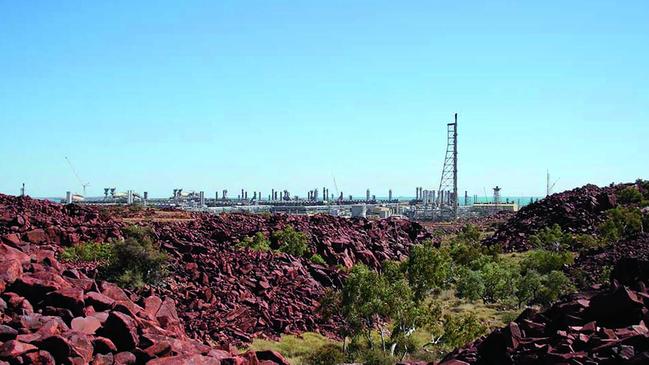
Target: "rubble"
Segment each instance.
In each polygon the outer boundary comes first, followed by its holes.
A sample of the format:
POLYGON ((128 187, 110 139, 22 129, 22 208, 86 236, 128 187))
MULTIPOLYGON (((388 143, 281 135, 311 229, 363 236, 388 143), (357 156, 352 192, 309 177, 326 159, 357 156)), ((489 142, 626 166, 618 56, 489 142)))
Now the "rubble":
POLYGON ((446 356, 440 365, 463 364, 542 364, 555 363, 578 364, 645 364, 649 359, 649 330, 647 326, 649 307, 649 261, 629 258, 624 258, 617 263, 611 277, 612 282, 609 288, 594 287, 590 290, 566 297, 544 312, 529 308, 524 311, 517 319, 506 326, 446 356))
POLYGON ((12 271, 17 263, 22 271, 19 275, 4 275, 0 281, 0 363, 69 364, 87 363, 100 364, 124 364, 147 363, 181 364, 186 359, 200 363, 215 363, 257 364, 264 360, 266 364, 288 364, 278 353, 269 357, 268 352, 237 354, 227 348, 207 346, 189 338, 177 320, 175 304, 171 298, 154 296, 141 297, 104 282, 97 282, 79 272, 67 270, 39 246, 22 245, 20 249, 0 243, 0 252, 6 253, 0 261, 0 272, 12 271))
POLYGON ((484 240, 485 245, 501 244, 505 252, 518 251, 525 251, 533 248, 528 241, 529 237, 543 228, 558 224, 565 232, 588 234, 595 233, 599 225, 604 219, 606 210, 613 208, 617 205, 616 193, 622 185, 601 188, 594 185, 587 185, 568 191, 551 195, 539 201, 523 207, 518 213, 498 228, 494 235, 484 240))
POLYGON ((323 318, 318 311, 319 302, 327 288, 340 288, 347 269, 359 261, 377 269, 384 260, 396 260, 407 256, 410 246, 432 237, 420 224, 400 219, 371 220, 342 218, 324 215, 308 216, 232 214, 215 215, 183 212, 182 219, 171 219, 162 221, 145 219, 152 211, 126 211, 124 220, 117 210, 56 204, 27 198, 0 195, 0 236, 5 245, 0 245, 0 263, 5 269, 0 272, 0 289, 4 289, 2 282, 12 282, 17 291, 6 296, 14 310, 32 310, 36 302, 45 314, 59 316, 70 328, 73 319, 78 332, 90 335, 94 329, 96 346, 120 350, 144 344, 126 330, 130 318, 136 319, 141 311, 166 328, 175 332, 184 331, 189 337, 212 345, 235 346, 250 342, 254 337, 277 338, 282 334, 315 331, 335 338, 344 324, 339 318, 323 318), (121 238, 121 229, 133 222, 152 227, 156 241, 170 256, 169 275, 162 284, 147 289, 154 297, 134 307, 133 300, 114 284, 94 282, 95 266, 86 264, 60 264, 55 258, 64 246, 85 242, 101 242, 121 238), (268 235, 289 225, 308 236, 311 254, 319 253, 327 265, 316 265, 307 258, 299 258, 276 252, 259 252, 235 247, 239 241, 258 232, 268 235), (95 329, 96 321, 78 319, 88 305, 96 312, 116 311, 129 317, 115 314, 99 318, 103 327, 95 329), (34 272, 28 275, 24 267, 30 260, 30 256, 38 258, 39 264, 33 264, 34 272), (106 343, 103 338, 118 337, 117 343, 106 343), (66 272, 63 280, 56 272, 66 272), (166 301, 157 301, 155 297, 166 297, 166 301))

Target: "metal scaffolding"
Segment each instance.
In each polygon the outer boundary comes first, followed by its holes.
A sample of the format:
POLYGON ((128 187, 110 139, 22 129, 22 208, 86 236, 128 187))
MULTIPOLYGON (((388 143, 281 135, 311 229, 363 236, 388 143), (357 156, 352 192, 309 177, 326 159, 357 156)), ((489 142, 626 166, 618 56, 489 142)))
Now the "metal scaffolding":
POLYGON ((457 168, 457 113, 454 114, 454 123, 447 123, 447 148, 438 192, 438 204, 441 208, 446 207, 451 209, 454 217, 457 218, 458 205, 457 168), (442 191, 447 191, 452 194, 446 202, 442 198, 442 191))

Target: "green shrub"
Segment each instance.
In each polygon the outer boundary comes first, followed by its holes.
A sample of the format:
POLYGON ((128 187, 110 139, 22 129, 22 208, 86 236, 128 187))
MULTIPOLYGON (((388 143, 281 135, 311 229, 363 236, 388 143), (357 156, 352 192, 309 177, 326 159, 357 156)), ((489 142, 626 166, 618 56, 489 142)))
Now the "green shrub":
POLYGON ((315 254, 311 256, 310 259, 314 264, 322 265, 326 265, 326 261, 319 254, 315 254))
POLYGON ((397 363, 397 359, 394 358, 388 354, 384 352, 379 349, 368 349, 363 352, 361 356, 363 365, 392 365, 397 363))
POLYGON ((424 244, 412 246, 407 264, 407 278, 417 301, 421 301, 434 289, 441 289, 448 288, 450 284, 451 274, 451 258, 447 249, 443 248, 435 248, 431 242, 427 240, 424 244))
POLYGON ((523 274, 532 269, 542 275, 547 274, 555 270, 561 270, 564 265, 573 264, 573 255, 569 252, 555 252, 544 250, 536 250, 530 252, 526 258, 521 263, 521 270, 523 274))
POLYGON ((600 231, 604 238, 610 241, 615 241, 632 236, 643 231, 643 216, 641 212, 638 208, 634 208, 618 207, 607 211, 607 218, 599 227, 600 231))
POLYGON ((241 242, 237 244, 237 247, 243 247, 251 249, 257 251, 268 251, 271 249, 270 242, 262 232, 258 232, 252 237, 245 237, 241 242))
POLYGON ((322 346, 310 354, 305 360, 305 364, 310 365, 335 365, 344 363, 346 361, 346 357, 341 347, 337 345, 333 344, 327 344, 322 346))
POLYGON ((461 298, 466 298, 473 301, 477 300, 483 297, 485 290, 485 285, 480 272, 467 269, 464 269, 459 272, 458 278, 456 280, 456 289, 457 295, 461 298))
POLYGON ((444 333, 442 339, 447 348, 452 349, 463 346, 481 336, 487 329, 485 325, 479 320, 475 314, 470 313, 468 314, 446 315, 444 317, 444 333))
POLYGON ((297 231, 291 226, 288 226, 282 230, 273 232, 272 238, 279 248, 279 251, 298 257, 304 256, 308 249, 308 238, 304 233, 297 231))
POLYGON ((571 245, 571 236, 564 233, 558 224, 555 224, 550 227, 545 227, 540 230, 529 238, 529 242, 539 249, 545 249, 553 251, 568 250, 571 245))
POLYGON ((543 284, 542 281, 542 277, 539 273, 534 270, 528 270, 520 279, 516 287, 516 292, 515 294, 517 298, 519 307, 520 307, 524 304, 532 303, 537 298, 543 284))
POLYGON ((490 302, 506 301, 514 296, 516 282, 519 280, 519 272, 516 266, 507 262, 498 263, 493 262, 484 266, 481 271, 481 275, 485 288, 483 296, 483 301, 487 303, 490 302))
POLYGON ((578 234, 573 236, 573 243, 572 245, 574 249, 578 251, 582 251, 600 248, 605 247, 610 242, 606 240, 594 235, 584 234, 578 234))
POLYGON ((643 196, 636 186, 629 186, 622 190, 617 193, 617 198, 619 203, 624 204, 638 204, 643 200, 643 196))
POLYGON ((114 252, 112 243, 96 243, 84 242, 73 246, 64 248, 60 256, 60 259, 65 262, 93 262, 97 261, 104 262, 109 262, 113 257, 114 252))
POLYGON ((557 300, 561 296, 573 292, 575 289, 569 278, 561 271, 553 271, 542 278, 542 285, 535 300, 536 303, 547 305, 557 300))

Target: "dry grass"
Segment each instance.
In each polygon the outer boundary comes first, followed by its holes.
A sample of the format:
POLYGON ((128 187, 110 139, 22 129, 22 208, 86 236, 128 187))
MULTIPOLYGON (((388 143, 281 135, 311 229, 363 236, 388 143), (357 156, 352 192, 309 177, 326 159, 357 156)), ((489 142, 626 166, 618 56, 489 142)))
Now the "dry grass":
POLYGON ((306 357, 315 350, 326 344, 339 343, 316 333, 308 332, 299 336, 293 335, 283 335, 279 341, 274 341, 259 339, 255 339, 251 345, 247 348, 241 350, 274 350, 280 353, 293 365, 305 365, 306 357))

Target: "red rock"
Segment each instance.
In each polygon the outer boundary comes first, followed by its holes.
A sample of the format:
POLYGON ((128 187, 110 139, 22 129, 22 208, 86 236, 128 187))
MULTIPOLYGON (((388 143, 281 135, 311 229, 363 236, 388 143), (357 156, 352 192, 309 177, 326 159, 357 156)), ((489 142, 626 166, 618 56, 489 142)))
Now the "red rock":
POLYGON ((113 365, 114 361, 114 357, 112 353, 107 353, 109 354, 97 354, 95 355, 91 364, 94 365, 113 365))
POLYGON ((27 358, 31 364, 38 365, 52 365, 56 364, 54 357, 50 353, 46 351, 40 351, 36 352, 36 351, 25 354, 23 357, 27 358))
POLYGON ((119 312, 111 311, 106 321, 98 332, 98 334, 108 338, 116 345, 117 349, 122 351, 134 349, 139 344, 139 338, 137 333, 135 320, 127 315, 119 312))
POLYGON ((45 305, 48 305, 60 308, 64 308, 68 309, 77 316, 83 314, 85 305, 84 300, 84 293, 82 289, 76 288, 63 288, 50 293, 45 297, 45 305))
POLYGON ((95 317, 75 317, 71 322, 71 329, 75 331, 81 332, 90 335, 95 334, 96 330, 101 327, 101 322, 95 317))
POLYGON ((133 353, 124 351, 125 352, 120 352, 114 355, 114 364, 117 365, 131 365, 136 363, 136 358, 134 354, 133 353))
POLYGON ((38 244, 46 242, 48 238, 44 230, 42 229, 36 229, 29 231, 26 234, 26 240, 32 243, 38 244))
POLYGON ((15 339, 18 334, 18 331, 13 328, 6 325, 0 325, 0 341, 3 342, 10 340, 15 339))
POLYGON ((20 243, 21 241, 19 235, 15 233, 11 233, 4 235, 2 238, 2 240, 12 246, 17 247, 20 243))
POLYGON ((112 353, 116 353, 117 349, 113 342, 109 339, 104 337, 97 336, 92 341, 95 354, 96 353, 105 354, 112 353))
POLYGON ((177 355, 179 356, 163 357, 165 358, 154 359, 147 362, 147 365, 220 365, 223 363, 217 359, 205 356, 199 355, 177 355))
POLYGON ((85 302, 93 306, 96 311, 102 311, 112 309, 115 303, 115 300, 107 296, 97 292, 89 292, 85 294, 85 302))
POLYGON ((269 350, 265 351, 258 351, 256 352, 256 356, 259 360, 270 361, 277 364, 285 365, 289 365, 288 361, 279 353, 275 351, 269 350))
POLYGON ((0 280, 3 280, 3 282, 10 284, 14 282, 18 278, 22 275, 23 271, 22 268, 22 264, 18 260, 12 259, 8 260, 4 260, 0 257, 0 280))
POLYGON ((18 357, 23 354, 37 350, 36 346, 29 344, 24 343, 14 340, 9 340, 3 344, 0 348, 0 359, 14 359, 18 357))

